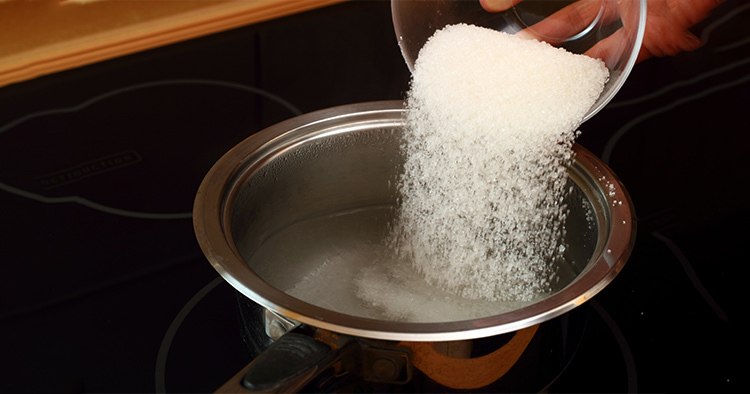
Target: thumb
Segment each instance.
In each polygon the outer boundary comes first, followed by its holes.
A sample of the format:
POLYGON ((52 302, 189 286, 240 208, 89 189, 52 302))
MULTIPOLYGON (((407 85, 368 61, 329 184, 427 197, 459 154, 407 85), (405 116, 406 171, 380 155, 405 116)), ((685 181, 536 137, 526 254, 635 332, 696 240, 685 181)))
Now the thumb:
POLYGON ((504 11, 518 4, 521 0, 480 0, 480 4, 486 11, 493 12, 499 12, 504 11))

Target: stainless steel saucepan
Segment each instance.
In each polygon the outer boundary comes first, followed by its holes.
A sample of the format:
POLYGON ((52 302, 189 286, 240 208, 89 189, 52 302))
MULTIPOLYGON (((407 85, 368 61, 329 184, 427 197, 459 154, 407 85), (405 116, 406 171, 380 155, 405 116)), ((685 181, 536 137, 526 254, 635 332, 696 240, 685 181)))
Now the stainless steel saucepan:
MULTIPOLYGON (((572 190, 567 201, 570 211, 565 230, 567 250, 564 264, 557 268, 561 279, 553 292, 535 301, 462 320, 429 321, 399 321, 370 314, 367 306, 358 301, 352 283, 359 267, 377 264, 377 250, 384 248, 388 227, 398 204, 396 181, 403 164, 401 149, 404 110, 402 101, 376 101, 339 106, 295 117, 256 133, 232 148, 208 171, 196 195, 194 210, 194 231, 205 256, 222 277, 241 294, 266 309, 268 333, 278 340, 225 387, 264 391, 287 391, 302 388, 325 370, 335 370, 335 375, 356 374, 374 380, 397 382, 408 380, 413 366, 451 387, 471 388, 496 378, 498 367, 492 376, 469 376, 469 384, 444 375, 451 358, 435 350, 443 344, 511 334, 517 344, 502 347, 494 356, 496 364, 523 351, 525 342, 537 326, 584 303, 608 285, 625 265, 635 240, 636 218, 628 193, 611 169, 583 147, 575 144, 575 159, 567 172, 572 190), (304 281, 311 295, 300 298, 290 290, 304 281), (332 307, 328 300, 332 294, 348 308, 332 307)), ((467 372, 482 369, 465 363, 467 372)))

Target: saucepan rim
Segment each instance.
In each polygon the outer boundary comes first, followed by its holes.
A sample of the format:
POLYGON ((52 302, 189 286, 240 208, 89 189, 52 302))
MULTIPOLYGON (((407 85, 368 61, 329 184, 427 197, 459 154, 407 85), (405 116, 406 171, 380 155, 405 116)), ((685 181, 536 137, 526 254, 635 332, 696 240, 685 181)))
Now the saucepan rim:
POLYGON ((584 270, 566 287, 541 300, 508 312, 475 319, 446 322, 402 322, 381 320, 344 314, 302 301, 269 284, 253 271, 238 250, 231 235, 232 199, 247 179, 274 155, 283 154, 284 150, 313 139, 364 129, 374 130, 403 126, 404 103, 399 100, 382 100, 342 105, 304 114, 276 124, 249 136, 224 154, 206 174, 197 191, 193 209, 193 225, 197 240, 207 260, 228 283, 243 295, 265 308, 294 321, 333 332, 367 338, 400 341, 444 341, 473 339, 513 332, 552 319, 586 302, 607 286, 624 267, 634 245, 636 232, 636 217, 629 194, 616 175, 607 165, 582 146, 574 143, 575 159, 569 170, 570 175, 584 191, 594 207, 599 234, 593 257, 584 270))

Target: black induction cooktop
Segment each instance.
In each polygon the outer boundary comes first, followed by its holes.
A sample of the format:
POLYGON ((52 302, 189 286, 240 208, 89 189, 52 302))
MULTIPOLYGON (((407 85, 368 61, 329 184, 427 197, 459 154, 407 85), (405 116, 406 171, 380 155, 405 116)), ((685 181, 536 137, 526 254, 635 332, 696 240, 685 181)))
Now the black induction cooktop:
MULTIPOLYGON (((243 301, 203 257, 193 234, 191 211, 195 192, 206 171, 229 148, 258 130, 293 116, 323 108, 366 101, 404 98, 410 74, 397 47, 387 1, 352 1, 151 50, 0 88, 0 260, 0 352, 2 359, 0 393, 94 393, 213 392, 256 354, 248 343, 247 321, 241 317, 243 301)), ((636 66, 623 88, 609 105, 582 126, 579 142, 609 164, 630 192, 638 218, 638 235, 631 258, 617 278, 591 301, 544 325, 555 332, 557 363, 518 367, 515 377, 535 381, 527 386, 492 387, 498 391, 581 392, 740 392, 749 387, 743 360, 747 349, 746 333, 740 323, 746 292, 746 247, 750 210, 746 194, 750 145, 746 120, 750 101, 750 3, 728 0, 695 29, 706 43, 701 49, 670 58, 652 59, 636 66)), ((434 386, 411 385, 395 391, 435 390, 434 386)))

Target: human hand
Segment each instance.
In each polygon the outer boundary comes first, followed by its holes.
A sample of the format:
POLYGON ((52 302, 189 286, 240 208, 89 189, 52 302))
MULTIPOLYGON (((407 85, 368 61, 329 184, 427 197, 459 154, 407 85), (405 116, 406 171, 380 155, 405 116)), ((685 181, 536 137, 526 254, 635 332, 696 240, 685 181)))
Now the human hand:
MULTIPOLYGON (((703 44, 689 29, 707 17, 713 9, 723 2, 723 0, 648 0, 645 31, 643 41, 636 62, 640 62, 652 57, 674 56, 682 52, 693 51, 703 44)), ((601 0, 578 0, 533 26, 534 35, 546 37, 568 37, 574 35, 587 26, 580 26, 581 21, 593 21, 600 9, 601 0)), ((618 47, 614 44, 624 32, 620 29, 609 37, 599 42, 587 51, 587 55, 598 58, 606 58, 609 53, 618 47)), ((509 9, 524 0, 479 0, 483 8, 490 12, 501 12, 509 9)), ((624 8, 637 6, 636 0, 621 0, 616 2, 620 10, 619 15, 632 15, 624 8)), ((607 21, 606 10, 603 19, 607 21)))

